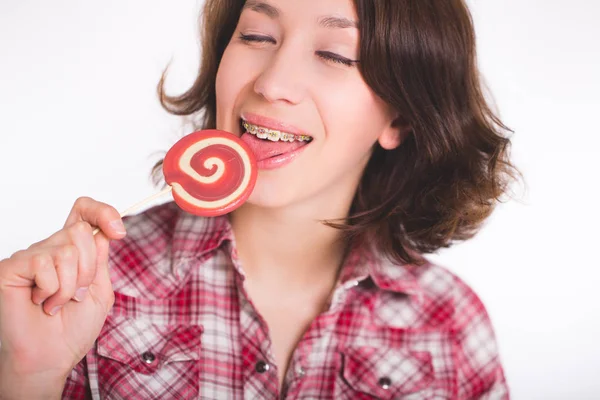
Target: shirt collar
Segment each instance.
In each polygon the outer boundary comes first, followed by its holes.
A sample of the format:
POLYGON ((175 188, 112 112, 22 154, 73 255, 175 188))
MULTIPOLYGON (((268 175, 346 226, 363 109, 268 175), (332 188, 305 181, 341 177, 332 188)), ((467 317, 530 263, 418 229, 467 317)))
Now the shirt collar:
POLYGON ((377 287, 382 290, 403 293, 413 296, 421 296, 423 293, 418 281, 416 273, 419 266, 411 264, 401 264, 392 260, 380 252, 372 245, 364 244, 357 246, 353 246, 346 258, 340 277, 340 284, 344 285, 350 282, 361 281, 370 278, 377 287))
POLYGON ((224 241, 233 239, 231 227, 226 216, 207 218, 199 217, 180 210, 176 220, 172 244, 172 272, 178 278, 186 275, 195 263, 194 262, 202 259, 212 252, 221 247, 224 241))
MULTIPOLYGON (((180 211, 174 230, 172 249, 173 257, 173 272, 176 277, 185 276, 193 264, 192 260, 198 260, 222 246, 233 260, 237 260, 237 252, 234 235, 228 217, 224 216, 209 218, 198 217, 185 212, 180 211)), ((377 287, 383 290, 418 296, 422 296, 422 289, 417 281, 416 273, 419 266, 408 264, 398 264, 379 252, 372 246, 365 244, 352 247, 345 259, 340 275, 339 281, 341 285, 362 281, 370 277, 377 287)), ((238 262, 233 263, 243 278, 244 274, 238 262)))

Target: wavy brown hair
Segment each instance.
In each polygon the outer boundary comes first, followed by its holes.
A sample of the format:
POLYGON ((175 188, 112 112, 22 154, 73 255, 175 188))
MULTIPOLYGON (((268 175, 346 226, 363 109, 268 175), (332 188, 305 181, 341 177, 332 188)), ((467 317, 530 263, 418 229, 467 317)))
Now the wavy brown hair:
MULTIPOLYGON (((377 144, 360 182, 347 220, 326 223, 345 232, 351 239, 374 244, 387 255, 402 263, 419 263, 419 254, 430 253, 473 236, 509 188, 510 183, 520 174, 509 161, 509 130, 493 112, 485 99, 476 62, 475 34, 471 15, 463 0, 354 0, 360 31, 360 71, 365 81, 376 94, 395 109, 412 128, 411 133, 396 150, 385 150, 377 144)), ((162 105, 171 114, 186 116, 198 116, 193 128, 216 128, 216 100, 215 83, 217 71, 223 53, 234 32, 245 0, 207 0, 201 18, 202 62, 196 79, 191 88, 181 95, 168 96, 164 89, 166 70, 158 84, 158 93, 162 105)), ((154 168, 154 177, 160 176, 160 161, 154 168)))

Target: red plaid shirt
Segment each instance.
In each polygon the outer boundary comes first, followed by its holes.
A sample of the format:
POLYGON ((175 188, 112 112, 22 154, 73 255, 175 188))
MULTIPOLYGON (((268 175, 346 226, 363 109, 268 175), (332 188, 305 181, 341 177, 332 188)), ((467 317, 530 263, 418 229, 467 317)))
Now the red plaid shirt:
POLYGON ((371 251, 355 249, 348 256, 328 310, 316 318, 295 348, 281 392, 267 327, 244 289, 244 278, 228 218, 199 218, 183 212, 172 202, 126 220, 128 237, 111 245, 110 263, 116 299, 115 304, 94 347, 72 372, 66 383, 62 397, 72 399, 312 399, 508 399, 508 392, 491 323, 481 301, 464 283, 445 269, 429 264, 419 267, 395 265, 371 251))

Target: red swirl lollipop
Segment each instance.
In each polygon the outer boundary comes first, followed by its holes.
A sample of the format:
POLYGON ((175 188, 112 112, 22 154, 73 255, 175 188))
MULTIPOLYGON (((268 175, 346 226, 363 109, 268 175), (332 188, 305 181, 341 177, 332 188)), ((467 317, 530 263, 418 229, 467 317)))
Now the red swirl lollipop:
POLYGON ((228 132, 217 130, 202 130, 190 134, 181 139, 169 150, 164 159, 163 170, 166 182, 171 186, 175 202, 184 210, 190 213, 201 216, 216 216, 226 214, 241 206, 253 190, 257 176, 257 170, 256 161, 253 154, 246 144, 236 136, 228 132))
MULTIPOLYGON (((167 152, 163 164, 163 171, 168 187, 162 191, 134 205, 120 214, 123 217, 137 211, 145 205, 171 191, 177 206, 190 213, 201 216, 218 216, 231 212, 243 204, 253 190, 257 176, 257 170, 256 159, 247 144, 231 133, 218 130, 202 130, 190 134, 182 138, 167 152)), ((94 235, 100 232, 98 228, 93 231, 94 235)))

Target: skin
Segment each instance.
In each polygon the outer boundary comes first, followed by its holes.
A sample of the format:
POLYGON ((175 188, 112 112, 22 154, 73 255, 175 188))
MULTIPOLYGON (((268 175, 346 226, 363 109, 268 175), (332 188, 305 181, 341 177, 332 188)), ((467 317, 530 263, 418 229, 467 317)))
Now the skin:
POLYGON ((328 17, 357 21, 351 0, 260 0, 268 6, 244 8, 236 30, 223 56, 217 75, 217 128, 241 134, 240 115, 248 112, 276 119, 296 127, 314 139, 293 162, 275 170, 260 170, 255 188, 248 201, 231 216, 240 259, 247 276, 246 288, 253 302, 267 323, 273 343, 273 351, 281 386, 295 346, 314 318, 323 311, 334 286, 338 270, 343 258, 344 246, 339 239, 339 232, 322 224, 320 220, 346 217, 362 173, 377 141, 387 150, 398 147, 407 129, 398 127, 397 117, 387 105, 374 94, 362 78, 355 64, 345 65, 346 60, 357 60, 359 56, 359 30, 354 27, 325 27, 319 22, 328 17), (252 40, 242 40, 241 35, 251 36, 252 40))
MULTIPOLYGON (((236 31, 224 54, 217 77, 217 128, 240 134, 240 112, 252 112, 280 120, 300 128, 315 139, 296 160, 280 169, 261 171, 254 191, 247 203, 231 215, 240 258, 247 274, 246 287, 254 304, 268 323, 280 382, 282 383, 292 351, 309 324, 323 309, 334 285, 344 250, 337 231, 322 225, 319 220, 346 216, 362 172, 376 142, 389 149, 399 146, 405 132, 394 123, 397 117, 366 85, 355 66, 332 61, 331 56, 353 60, 358 58, 358 31, 354 28, 332 28, 319 25, 319 19, 332 16, 356 21, 351 0, 264 0, 278 11, 278 17, 246 8, 236 31), (239 40, 239 33, 268 37, 267 41, 260 43, 239 40)), ((50 237, 0 262, 0 399, 60 398, 66 377, 93 345, 114 302, 114 295, 108 272, 109 241, 123 238, 125 233, 120 216, 114 207, 86 198, 76 200, 63 228, 50 237), (102 231, 94 236, 91 227, 99 227, 102 231)))
POLYGON ((118 212, 112 207, 88 198, 80 198, 75 203, 63 228, 48 238, 23 250, 0 262, 0 399, 42 398, 60 398, 65 380, 69 372, 84 356, 92 346, 99 333, 108 313, 114 302, 114 295, 108 271, 108 249, 110 240, 124 238, 125 230, 118 212), (92 226, 100 227, 102 231, 94 237, 92 226), (78 288, 88 288, 78 292, 78 288))

